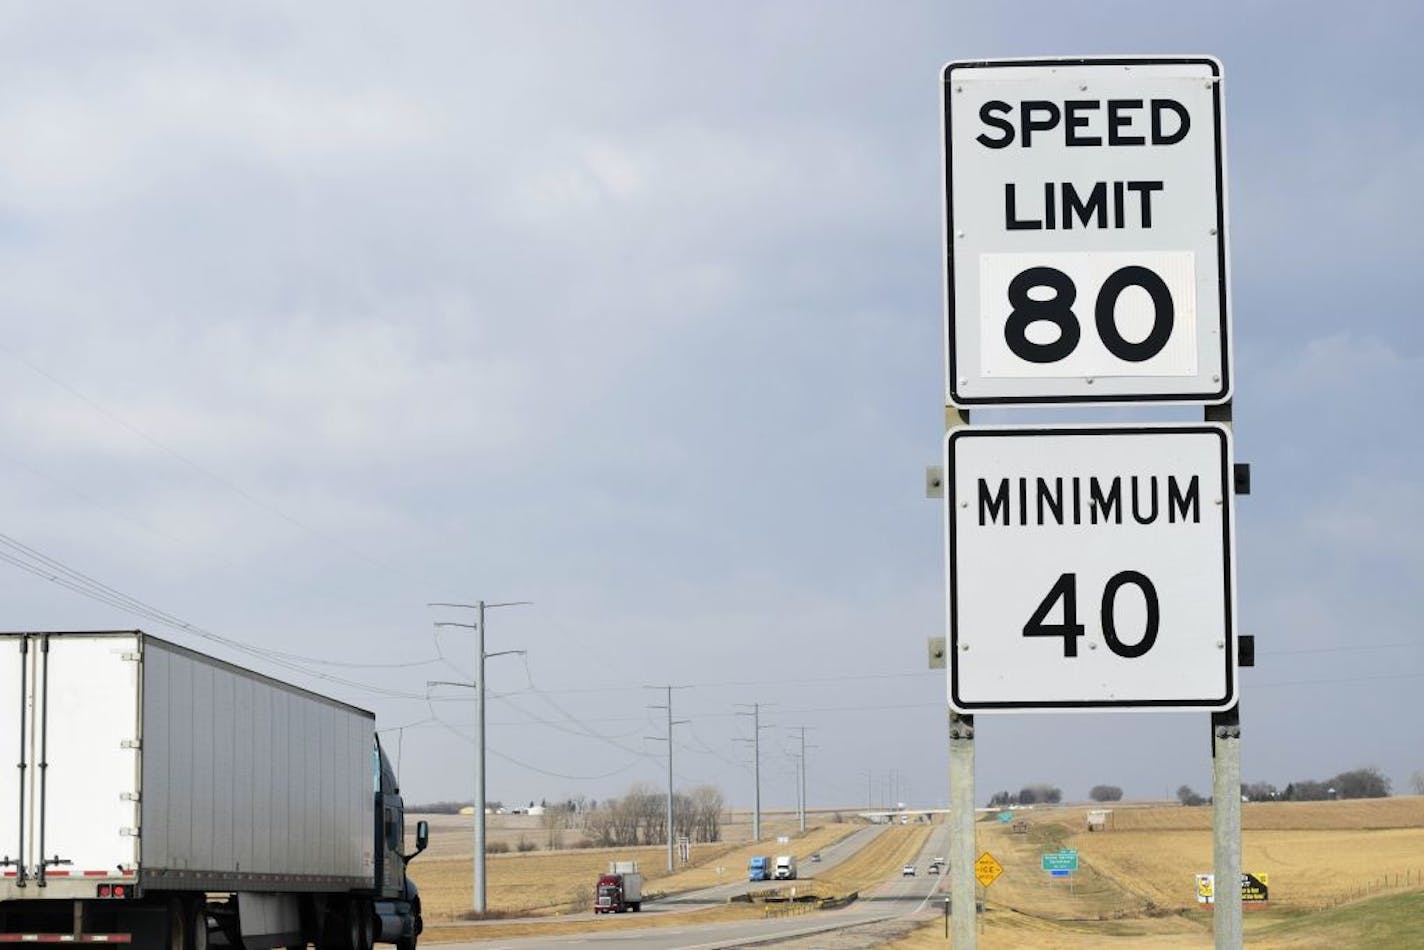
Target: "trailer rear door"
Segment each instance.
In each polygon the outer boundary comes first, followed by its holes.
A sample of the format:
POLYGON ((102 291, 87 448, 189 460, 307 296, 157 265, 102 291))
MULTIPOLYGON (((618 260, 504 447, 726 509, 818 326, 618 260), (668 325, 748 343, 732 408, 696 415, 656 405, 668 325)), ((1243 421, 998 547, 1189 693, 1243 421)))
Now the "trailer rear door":
POLYGON ((0 703, 22 715, 0 742, 0 764, 25 762, 23 785, 14 781, 14 791, 0 794, 0 858, 11 844, 33 886, 44 878, 47 888, 27 887, 27 898, 75 896, 63 883, 133 877, 140 857, 137 817, 139 789, 139 643, 137 634, 23 634, 23 644, 3 643, 0 655, 0 703))
POLYGON ((49 637, 49 649, 38 653, 39 660, 48 664, 47 676, 41 676, 42 689, 47 691, 47 714, 40 719, 48 763, 46 786, 34 803, 44 810, 44 857, 72 861, 57 868, 76 876, 118 875, 120 868, 135 870, 138 860, 137 800, 139 791, 140 645, 137 636, 49 637))

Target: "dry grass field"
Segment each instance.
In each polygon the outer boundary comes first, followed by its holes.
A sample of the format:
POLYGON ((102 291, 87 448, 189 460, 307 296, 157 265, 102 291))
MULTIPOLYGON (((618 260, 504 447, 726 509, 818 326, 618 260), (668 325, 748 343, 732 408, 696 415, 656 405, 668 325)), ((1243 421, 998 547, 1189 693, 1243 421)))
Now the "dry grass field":
MULTIPOLYGON (((1211 809, 1168 807, 1114 809, 1110 831, 1089 834, 1084 830, 1085 808, 1036 809, 1019 813, 1031 823, 1028 834, 1015 834, 995 821, 979 824, 978 849, 992 852, 1006 871, 988 890, 982 942, 986 948, 1211 947, 1211 910, 1198 908, 1193 874, 1212 871, 1211 809), (1076 848, 1081 870, 1068 880, 1050 878, 1040 867, 1041 853, 1061 847, 1076 848)), ((1287 948, 1424 945, 1424 797, 1358 801, 1309 803, 1247 803, 1243 805, 1243 870, 1269 875, 1270 903, 1266 908, 1246 908, 1244 924, 1251 946, 1287 948)), ((945 945, 942 921, 935 921, 895 946, 905 949, 945 945)))

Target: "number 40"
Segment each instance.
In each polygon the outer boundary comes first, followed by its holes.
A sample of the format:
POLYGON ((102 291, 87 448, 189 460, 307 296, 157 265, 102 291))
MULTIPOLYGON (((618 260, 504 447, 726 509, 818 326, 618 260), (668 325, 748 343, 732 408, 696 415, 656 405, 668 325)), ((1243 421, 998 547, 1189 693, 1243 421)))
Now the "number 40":
MULTIPOLYGON (((1139 572, 1128 570, 1113 575, 1106 583, 1101 600, 1100 613, 1103 636, 1110 650, 1117 655, 1128 659, 1141 657, 1155 645, 1159 627, 1159 604, 1155 587, 1147 577, 1139 572), (1134 644, 1124 643, 1118 636, 1115 619, 1115 602, 1119 590, 1128 583, 1141 590, 1146 606, 1146 623, 1141 638, 1134 644)), ((1084 636, 1085 628, 1077 619, 1077 577, 1075 573, 1063 573, 1056 581, 1023 628, 1023 637, 1063 637, 1063 656, 1070 658, 1077 656, 1077 638, 1084 636), (1063 605, 1062 623, 1045 623, 1048 614, 1061 598, 1063 605)))

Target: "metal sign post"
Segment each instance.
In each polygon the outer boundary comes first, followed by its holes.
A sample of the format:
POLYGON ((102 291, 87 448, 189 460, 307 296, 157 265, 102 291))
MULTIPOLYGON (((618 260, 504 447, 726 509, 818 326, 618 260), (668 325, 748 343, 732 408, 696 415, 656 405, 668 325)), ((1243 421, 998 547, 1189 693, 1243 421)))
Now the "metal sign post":
POLYGON ((950 712, 950 762, 951 822, 950 865, 953 926, 952 943, 955 947, 974 947, 974 923, 976 915, 976 870, 974 808, 974 727, 972 718, 950 712))
MULTIPOLYGON (((1238 882, 1241 876, 1241 804, 1240 725, 1239 706, 1234 704, 1229 708, 1212 714, 1213 794, 1213 844, 1215 881, 1238 882)), ((1235 950, 1243 945, 1243 931, 1241 887, 1225 887, 1226 893, 1217 897, 1213 907, 1215 946, 1219 950, 1235 950)), ((1232 410, 1229 402, 1221 406, 1206 408, 1204 418, 1230 429, 1232 422, 1232 410)))

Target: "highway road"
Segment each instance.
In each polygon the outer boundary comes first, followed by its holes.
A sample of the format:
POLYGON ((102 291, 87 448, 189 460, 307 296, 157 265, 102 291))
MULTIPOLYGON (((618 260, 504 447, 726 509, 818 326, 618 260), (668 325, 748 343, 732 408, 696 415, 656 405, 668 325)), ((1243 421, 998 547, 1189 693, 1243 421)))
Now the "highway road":
MULTIPOLYGON (((926 873, 930 857, 947 854, 949 825, 936 826, 916 861, 916 877, 894 877, 862 893, 860 899, 846 908, 832 911, 815 911, 794 917, 661 927, 642 930, 618 929, 599 934, 595 922, 587 933, 440 944, 446 950, 530 950, 537 947, 575 946, 633 948, 640 950, 709 950, 758 945, 792 946, 811 938, 805 946, 827 946, 829 934, 835 932, 834 947, 874 947, 884 942, 885 926, 905 928, 911 920, 940 911, 940 900, 949 878, 926 873)), ((644 913, 672 913, 678 906, 685 910, 692 906, 725 903, 727 895, 747 890, 747 882, 738 882, 644 905, 644 913)), ((821 866, 832 867, 885 829, 882 825, 859 831, 823 854, 821 866)))
MULTIPOLYGON (((735 874, 737 879, 726 884, 673 896, 666 899, 644 905, 643 912, 662 912, 688 909, 692 907, 724 904, 732 897, 754 890, 764 890, 769 886, 768 882, 747 882, 745 867, 729 868, 729 874, 735 874)), ((890 825, 873 825, 860 829, 821 851, 822 861, 814 864, 808 860, 801 860, 798 870, 802 878, 814 880, 817 875, 825 873, 856 853, 888 829, 890 825)), ((768 845, 768 855, 775 851, 775 846, 768 845)))

